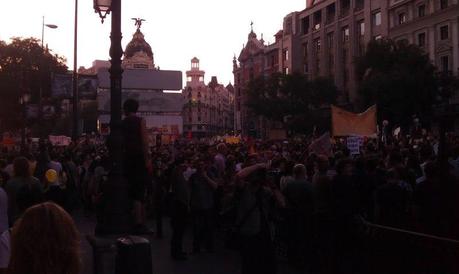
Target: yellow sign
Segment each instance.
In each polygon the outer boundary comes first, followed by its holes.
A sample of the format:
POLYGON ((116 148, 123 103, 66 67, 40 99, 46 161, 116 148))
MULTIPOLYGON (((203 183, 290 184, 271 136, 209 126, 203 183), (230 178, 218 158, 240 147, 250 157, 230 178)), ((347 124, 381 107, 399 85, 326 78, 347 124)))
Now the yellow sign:
POLYGON ((225 140, 226 143, 229 144, 239 144, 241 141, 240 137, 230 136, 231 137, 226 137, 225 140))

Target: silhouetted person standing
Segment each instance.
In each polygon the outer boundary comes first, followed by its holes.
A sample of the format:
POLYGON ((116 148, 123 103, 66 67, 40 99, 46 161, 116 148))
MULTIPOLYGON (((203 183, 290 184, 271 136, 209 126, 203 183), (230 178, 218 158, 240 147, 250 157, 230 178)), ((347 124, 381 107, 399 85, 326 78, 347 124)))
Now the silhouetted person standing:
POLYGON ((129 183, 129 193, 133 202, 133 211, 135 224, 134 233, 141 234, 145 234, 152 232, 145 226, 146 217, 144 205, 146 186, 148 182, 152 167, 150 155, 148 147, 148 143, 145 120, 136 115, 139 105, 137 101, 132 99, 129 99, 124 102, 123 108, 125 115, 123 122, 124 152, 124 164, 126 177, 129 183))

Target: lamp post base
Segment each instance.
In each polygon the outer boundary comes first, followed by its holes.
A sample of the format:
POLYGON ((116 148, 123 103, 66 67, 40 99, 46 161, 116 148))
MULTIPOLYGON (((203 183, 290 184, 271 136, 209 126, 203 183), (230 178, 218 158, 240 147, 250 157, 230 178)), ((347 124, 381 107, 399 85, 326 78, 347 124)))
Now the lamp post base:
POLYGON ((95 234, 100 236, 111 235, 127 235, 133 230, 131 208, 132 208, 130 199, 128 195, 129 191, 128 183, 125 177, 116 170, 115 171, 110 172, 108 180, 103 187, 103 194, 101 202, 97 210, 97 224, 95 230, 95 234))

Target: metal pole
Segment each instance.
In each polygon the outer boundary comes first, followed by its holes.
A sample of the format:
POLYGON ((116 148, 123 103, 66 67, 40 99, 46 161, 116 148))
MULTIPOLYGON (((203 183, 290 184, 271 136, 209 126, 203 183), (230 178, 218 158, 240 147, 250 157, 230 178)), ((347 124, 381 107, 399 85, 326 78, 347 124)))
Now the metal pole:
POLYGON ((72 138, 75 142, 77 139, 79 134, 78 129, 78 114, 79 116, 78 109, 79 102, 78 85, 77 60, 77 47, 78 25, 78 0, 75 0, 75 4, 74 27, 74 51, 73 74, 72 81, 73 89, 73 121, 72 134, 72 138))
POLYGON ((45 25, 44 23, 45 18, 46 17, 42 16, 42 33, 41 46, 40 67, 39 71, 40 75, 39 80, 40 78, 39 94, 38 111, 39 133, 38 131, 39 136, 38 136, 41 140, 44 136, 43 131, 43 104, 42 100, 43 96, 43 66, 44 60, 43 62, 45 50, 44 49, 44 29, 45 25))
POLYGON ((26 107, 25 102, 23 98, 21 98, 21 102, 23 119, 22 121, 23 123, 21 133, 21 154, 24 154, 26 150, 25 147, 26 149, 26 107))
POLYGON ((42 30, 41 45, 42 50, 44 45, 44 44, 43 40, 44 42, 44 16, 42 16, 42 30))
POLYGON ((97 235, 117 235, 129 233, 132 227, 132 220, 130 210, 130 200, 128 194, 128 183, 124 177, 123 166, 123 138, 121 126, 121 121, 122 115, 121 111, 122 97, 122 75, 121 58, 123 53, 121 43, 122 36, 121 29, 121 0, 112 0, 111 16, 112 20, 111 25, 111 45, 110 49, 111 65, 110 71, 111 85, 110 93, 111 99, 111 107, 110 112, 111 116, 110 127, 110 136, 107 144, 110 152, 111 164, 109 178, 109 184, 103 189, 104 193, 102 201, 95 231, 97 235))

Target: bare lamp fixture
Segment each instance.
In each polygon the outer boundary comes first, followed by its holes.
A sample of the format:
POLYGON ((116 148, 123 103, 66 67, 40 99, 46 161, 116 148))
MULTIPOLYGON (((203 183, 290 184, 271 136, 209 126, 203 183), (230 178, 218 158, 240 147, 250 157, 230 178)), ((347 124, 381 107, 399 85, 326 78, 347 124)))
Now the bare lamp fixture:
POLYGON ((103 23, 107 15, 110 14, 112 4, 112 0, 94 0, 94 8, 95 12, 99 14, 100 17, 102 22, 103 23))

